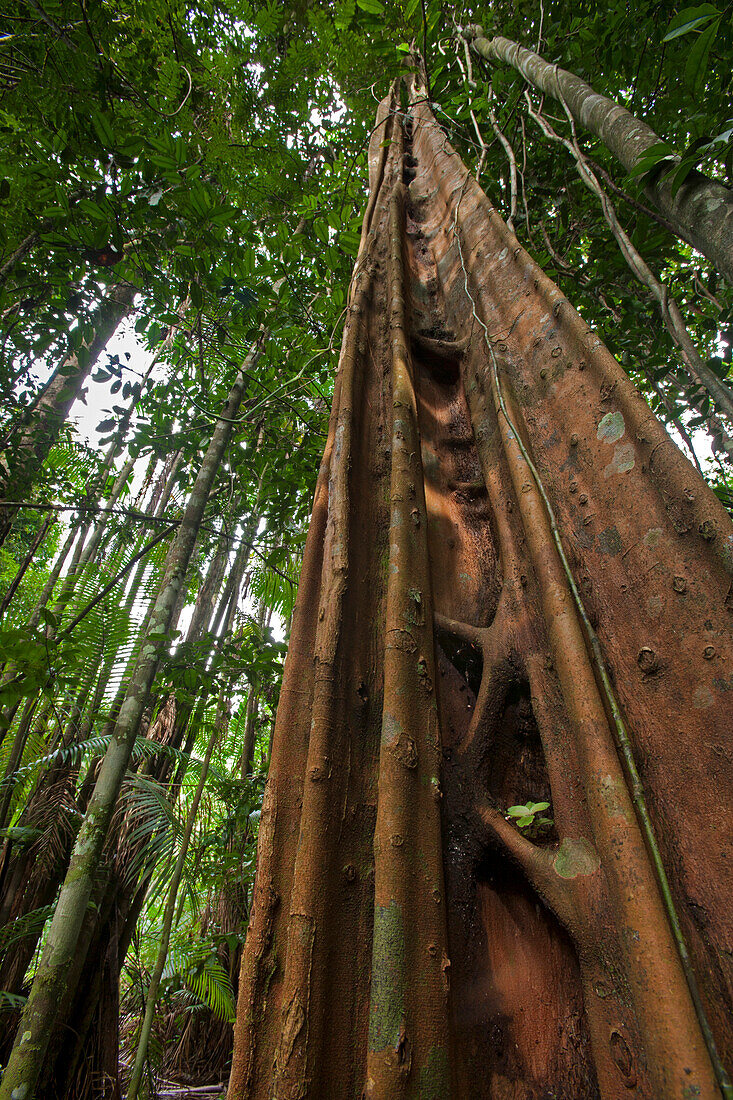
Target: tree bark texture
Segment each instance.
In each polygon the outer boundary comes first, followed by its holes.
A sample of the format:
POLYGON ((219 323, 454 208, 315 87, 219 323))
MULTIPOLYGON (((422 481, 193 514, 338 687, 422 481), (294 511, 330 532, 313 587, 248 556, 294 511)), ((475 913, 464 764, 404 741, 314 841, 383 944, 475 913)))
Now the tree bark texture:
MULTIPOLYGON (((644 122, 613 100, 600 94, 575 74, 545 60, 538 54, 500 35, 487 40, 480 26, 466 27, 476 53, 490 61, 503 61, 517 70, 533 87, 565 104, 575 120, 602 140, 627 171, 631 171, 649 148, 661 141, 658 135, 644 122)), ((672 186, 672 172, 667 161, 662 170, 651 173, 645 185, 646 196, 674 227, 677 234, 699 251, 733 284, 733 192, 723 184, 693 169, 676 194, 672 186)))
POLYGON ((733 528, 724 509, 676 447, 613 357, 517 241, 453 150, 418 88, 406 119, 389 99, 381 103, 370 151, 371 194, 352 286, 326 450, 319 475, 281 695, 261 822, 253 909, 242 961, 229 1100, 362 1097, 372 1100, 502 1100, 721 1097, 733 1048, 730 897, 733 892, 730 723, 733 528), (552 803, 545 831, 515 827, 506 810, 529 801, 552 803))

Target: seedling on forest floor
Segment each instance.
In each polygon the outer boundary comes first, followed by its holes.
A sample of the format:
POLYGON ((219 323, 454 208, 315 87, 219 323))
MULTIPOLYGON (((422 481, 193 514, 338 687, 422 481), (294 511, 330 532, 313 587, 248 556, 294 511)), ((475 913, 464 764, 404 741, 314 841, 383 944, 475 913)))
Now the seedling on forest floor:
POLYGON ((554 820, 550 817, 544 816, 544 811, 550 808, 550 802, 529 802, 523 805, 515 805, 508 808, 505 814, 505 818, 520 829, 534 835, 546 832, 554 826, 554 820))

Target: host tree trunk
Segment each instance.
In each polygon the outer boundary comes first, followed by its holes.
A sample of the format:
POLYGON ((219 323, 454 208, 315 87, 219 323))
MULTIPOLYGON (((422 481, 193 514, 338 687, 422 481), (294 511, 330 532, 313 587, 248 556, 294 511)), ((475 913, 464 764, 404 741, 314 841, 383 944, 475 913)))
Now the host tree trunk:
POLYGON ((720 1097, 731 1093, 725 1070, 733 1051, 731 943, 733 757, 730 728, 732 527, 726 512, 668 436, 616 361, 518 242, 455 154, 418 88, 406 117, 389 98, 381 104, 370 150, 371 193, 351 294, 328 442, 319 477, 280 702, 261 822, 254 905, 242 962, 229 1100, 363 1096, 372 1100, 492 1100, 720 1097), (545 824, 507 811, 529 803, 549 803, 545 824))

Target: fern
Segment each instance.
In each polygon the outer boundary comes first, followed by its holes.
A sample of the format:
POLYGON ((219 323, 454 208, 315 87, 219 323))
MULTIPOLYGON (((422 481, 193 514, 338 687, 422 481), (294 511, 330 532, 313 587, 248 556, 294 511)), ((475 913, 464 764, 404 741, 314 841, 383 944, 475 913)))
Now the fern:
POLYGON ((45 462, 45 469, 57 479, 65 477, 73 480, 77 484, 83 480, 87 480, 95 474, 99 468, 100 464, 99 451, 78 440, 61 438, 51 448, 45 462))
POLYGON ((118 834, 124 826, 127 858, 124 862, 123 881, 130 886, 140 878, 144 879, 151 875, 157 866, 159 872, 150 888, 157 891, 164 883, 172 858, 176 841, 180 835, 181 825, 162 785, 149 777, 128 773, 122 790, 113 824, 112 835, 118 834))

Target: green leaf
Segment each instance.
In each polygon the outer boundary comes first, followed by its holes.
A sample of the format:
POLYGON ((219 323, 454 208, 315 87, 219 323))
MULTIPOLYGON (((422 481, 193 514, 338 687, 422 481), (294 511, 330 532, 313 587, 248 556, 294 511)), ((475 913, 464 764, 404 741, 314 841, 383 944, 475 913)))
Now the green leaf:
POLYGON ((513 805, 506 810, 507 814, 513 817, 524 817, 529 811, 529 807, 525 805, 513 805))
POLYGON ((682 162, 673 174, 671 180, 671 192, 673 197, 675 197, 689 175, 696 167, 694 160, 690 159, 682 162))
POLYGON ((190 284, 189 291, 192 305, 196 309, 201 309, 203 302, 203 295, 201 286, 195 281, 190 284))
POLYGON ((712 23, 706 30, 701 33, 690 49, 685 68, 685 82, 695 96, 702 94, 708 67, 709 56, 720 25, 720 18, 712 23))
MULTIPOLYGON (((40 934, 47 920, 53 913, 55 906, 51 904, 30 911, 4 926, 0 931, 0 949, 4 952, 13 944, 27 937, 40 934)), ((40 835, 42 835, 42 830, 32 830, 40 835)))
POLYGON ((357 3, 360 8, 369 14, 380 15, 384 14, 385 9, 381 0, 357 0, 357 3))
POLYGON ((720 17, 720 11, 711 4, 704 4, 700 6, 685 9, 677 14, 671 21, 668 31, 662 41, 666 42, 670 41, 699 28, 713 18, 720 17))
POLYGON ((4 837, 19 845, 32 842, 43 835, 43 830, 25 826, 11 826, 6 828, 0 829, 0 837, 4 837))
POLYGON ((526 827, 533 824, 534 819, 534 815, 525 815, 527 816, 520 817, 517 821, 517 825, 522 828, 526 827))
POLYGON ((0 1013, 5 1012, 16 1012, 21 1010, 24 1006, 27 1000, 26 996, 9 992, 5 990, 0 990, 0 1013))
POLYGON ((40 616, 43 621, 55 631, 58 627, 58 621, 55 615, 51 609, 47 607, 43 607, 40 611, 40 616))
POLYGON ((93 112, 91 116, 92 125, 99 140, 103 147, 110 149, 114 147, 114 133, 110 122, 107 116, 101 112, 93 112))
POLYGON ((646 174, 665 161, 673 160, 675 156, 674 150, 666 143, 661 141, 654 144, 644 151, 628 174, 630 178, 646 174))

